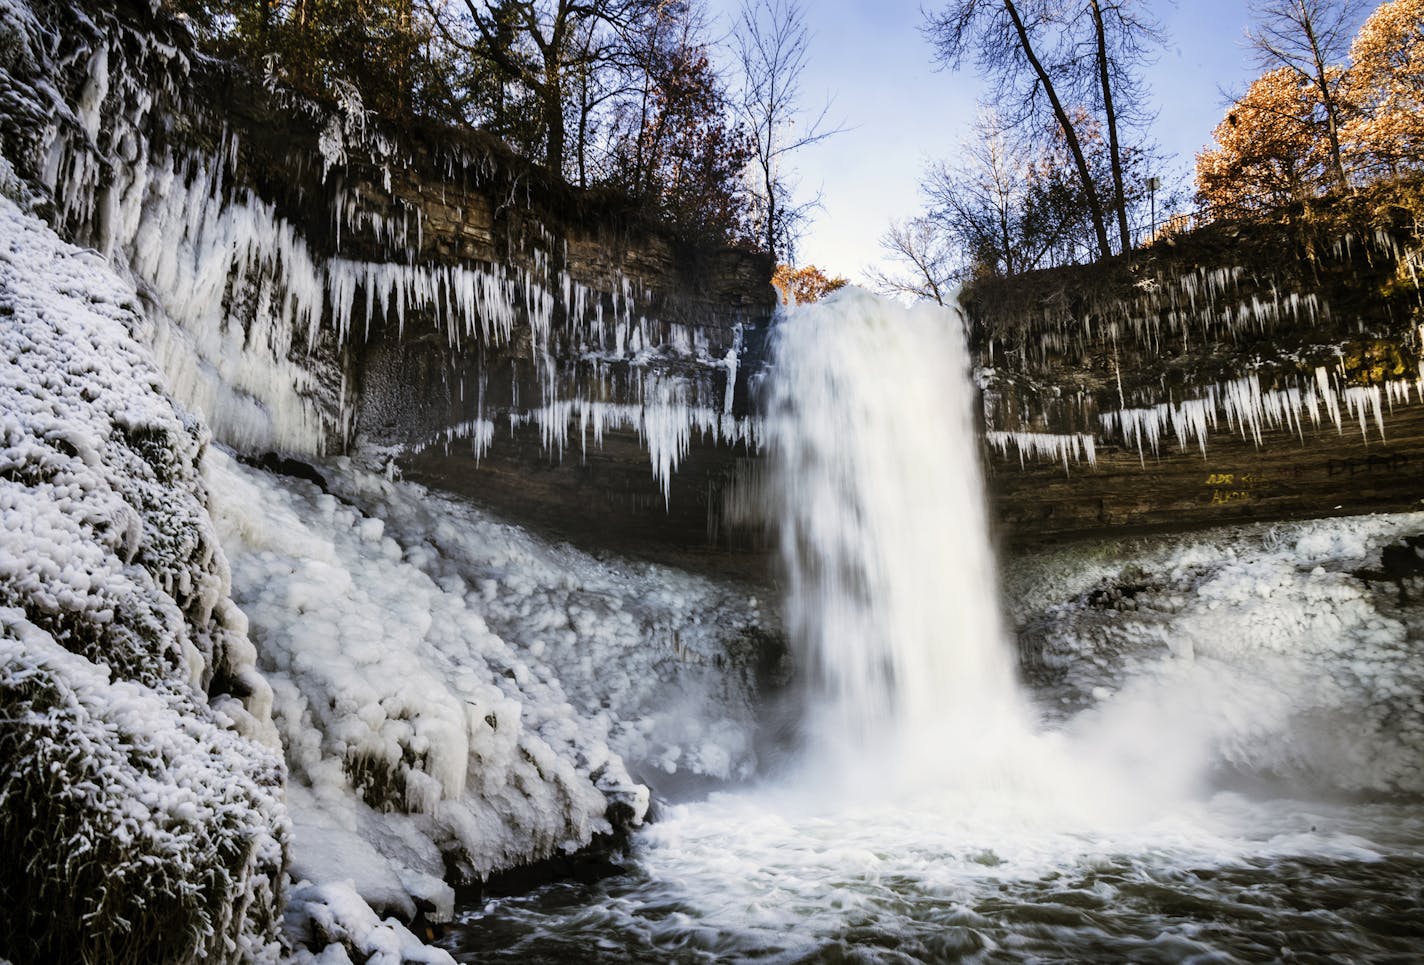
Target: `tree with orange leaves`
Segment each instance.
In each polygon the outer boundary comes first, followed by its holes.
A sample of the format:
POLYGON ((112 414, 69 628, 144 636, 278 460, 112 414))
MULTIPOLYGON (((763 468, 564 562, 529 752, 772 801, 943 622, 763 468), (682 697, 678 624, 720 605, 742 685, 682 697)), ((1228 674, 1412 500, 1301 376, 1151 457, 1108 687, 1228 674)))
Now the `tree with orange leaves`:
POLYGON ((1213 132, 1215 146, 1202 151, 1196 158, 1196 181, 1199 201, 1217 216, 1230 216, 1273 207, 1315 193, 1320 185, 1331 177, 1331 158, 1322 132, 1323 108, 1312 85, 1302 82, 1294 69, 1283 67, 1270 71, 1254 81, 1213 132))
POLYGON ((1372 0, 1252 0, 1248 5, 1256 24, 1246 32, 1258 64, 1269 70, 1282 67, 1291 70, 1302 86, 1310 88, 1318 107, 1316 114, 1320 135, 1324 142, 1327 172, 1341 189, 1350 187, 1351 180, 1342 143, 1341 129, 1354 112, 1347 101, 1346 81, 1348 71, 1340 65, 1347 54, 1351 32, 1372 0))
POLYGON ((1391 0, 1380 5, 1365 21, 1352 44, 1349 90, 1359 114, 1346 127, 1345 138, 1369 165, 1391 171, 1424 163, 1424 0, 1391 0))
POLYGON ((783 305, 808 303, 816 301, 849 284, 848 279, 841 276, 828 277, 822 270, 813 265, 807 265, 797 268, 784 264, 778 264, 772 279, 773 285, 777 288, 783 305))

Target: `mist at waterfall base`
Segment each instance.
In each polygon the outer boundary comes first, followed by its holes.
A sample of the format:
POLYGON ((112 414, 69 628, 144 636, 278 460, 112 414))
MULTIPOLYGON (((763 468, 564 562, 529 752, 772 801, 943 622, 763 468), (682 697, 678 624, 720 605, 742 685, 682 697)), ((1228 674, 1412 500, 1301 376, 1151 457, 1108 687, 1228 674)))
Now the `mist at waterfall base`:
POLYGON ((1398 960, 1424 942, 1424 731, 1424 661, 1417 652, 1418 624, 1352 575, 1382 542, 1424 528, 1424 516, 1326 521, 1162 543, 1138 561, 1159 576, 1134 604, 1105 607, 1088 589, 1106 570, 1101 559, 1051 558, 1011 588, 1009 611, 1049 613, 1037 669, 1022 686, 1001 614, 972 423, 973 395, 957 318, 937 307, 910 308, 853 291, 787 313, 776 336, 774 373, 765 388, 768 473, 763 499, 785 564, 786 623, 804 679, 796 758, 753 785, 674 805, 635 839, 625 873, 594 883, 562 882, 466 910, 447 941, 458 957, 520 961, 1075 961, 1398 960))

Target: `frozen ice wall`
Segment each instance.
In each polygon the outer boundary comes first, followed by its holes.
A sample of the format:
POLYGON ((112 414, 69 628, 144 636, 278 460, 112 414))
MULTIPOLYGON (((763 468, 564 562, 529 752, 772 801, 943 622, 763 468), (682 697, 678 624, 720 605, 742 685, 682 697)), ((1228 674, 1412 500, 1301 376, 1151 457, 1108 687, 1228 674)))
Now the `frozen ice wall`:
POLYGON ((130 22, 122 10, 86 10, 68 0, 16 1, 3 28, 13 50, 0 82, 7 94, 5 151, 28 191, 49 204, 61 233, 93 247, 132 275, 154 310, 152 344, 176 396, 204 417, 218 439, 242 450, 317 454, 346 445, 356 430, 357 397, 366 389, 348 348, 370 337, 399 340, 409 328, 442 342, 462 385, 480 381, 481 366, 518 364, 533 386, 450 411, 448 426, 495 419, 546 423, 550 447, 567 437, 570 403, 639 410, 616 419, 637 424, 650 449, 650 469, 662 478, 675 469, 683 439, 694 431, 733 441, 745 432, 716 418, 735 375, 739 335, 727 321, 675 319, 667 284, 624 272, 620 256, 580 253, 532 207, 500 220, 501 205, 521 192, 519 174, 486 150, 453 143, 414 154, 382 134, 350 90, 334 111, 271 93, 196 56, 182 28, 159 21, 130 22), (269 135, 210 112, 207 86, 265 100, 263 108, 289 117, 292 144, 276 154, 269 135), (645 393, 642 377, 614 398, 582 373, 612 363, 653 374, 659 389, 645 393))
POLYGON ((447 868, 468 879, 580 849, 642 823, 648 804, 648 782, 672 773, 725 780, 749 776, 754 766, 755 634, 767 624, 756 600, 737 588, 650 565, 600 559, 538 539, 455 500, 342 463, 323 466, 330 490, 244 468, 215 453, 209 463, 217 524, 234 566, 234 585, 275 695, 274 716, 289 758, 295 876, 321 881, 352 877, 359 893, 377 907, 410 914, 419 906, 439 918, 452 912, 447 868))

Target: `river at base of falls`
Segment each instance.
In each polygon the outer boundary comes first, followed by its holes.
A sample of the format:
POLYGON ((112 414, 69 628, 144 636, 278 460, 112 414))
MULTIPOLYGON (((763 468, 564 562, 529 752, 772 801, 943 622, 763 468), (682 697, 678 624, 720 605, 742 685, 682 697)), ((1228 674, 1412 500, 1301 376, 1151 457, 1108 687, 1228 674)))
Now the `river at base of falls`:
MULTIPOLYGON (((810 789, 749 790, 677 806, 637 839, 624 873, 593 884, 554 883, 522 896, 492 900, 459 916, 446 944, 461 962, 832 962, 1061 961, 1207 962, 1246 961, 1414 961, 1424 946, 1424 820, 1417 802, 1312 801, 1221 791, 1157 816, 1135 828, 1056 828, 993 789, 967 787, 956 793, 931 793, 875 802, 828 801, 810 789)), ((1048 797, 1036 803, 1045 816, 1057 805, 1048 797)))

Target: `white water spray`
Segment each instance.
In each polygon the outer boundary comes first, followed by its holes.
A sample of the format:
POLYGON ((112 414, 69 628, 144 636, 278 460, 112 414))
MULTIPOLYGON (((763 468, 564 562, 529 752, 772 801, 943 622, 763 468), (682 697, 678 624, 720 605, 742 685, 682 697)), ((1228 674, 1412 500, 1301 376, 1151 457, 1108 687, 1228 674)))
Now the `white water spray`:
POLYGON ((959 317, 929 304, 908 309, 858 290, 845 290, 820 303, 792 310, 778 328, 774 350, 777 378, 769 385, 764 440, 770 455, 769 499, 788 582, 787 624, 820 699, 814 729, 833 745, 869 744, 900 743, 953 727, 952 737, 968 740, 1021 719, 1011 656, 1003 634, 973 423, 973 391, 959 317))

